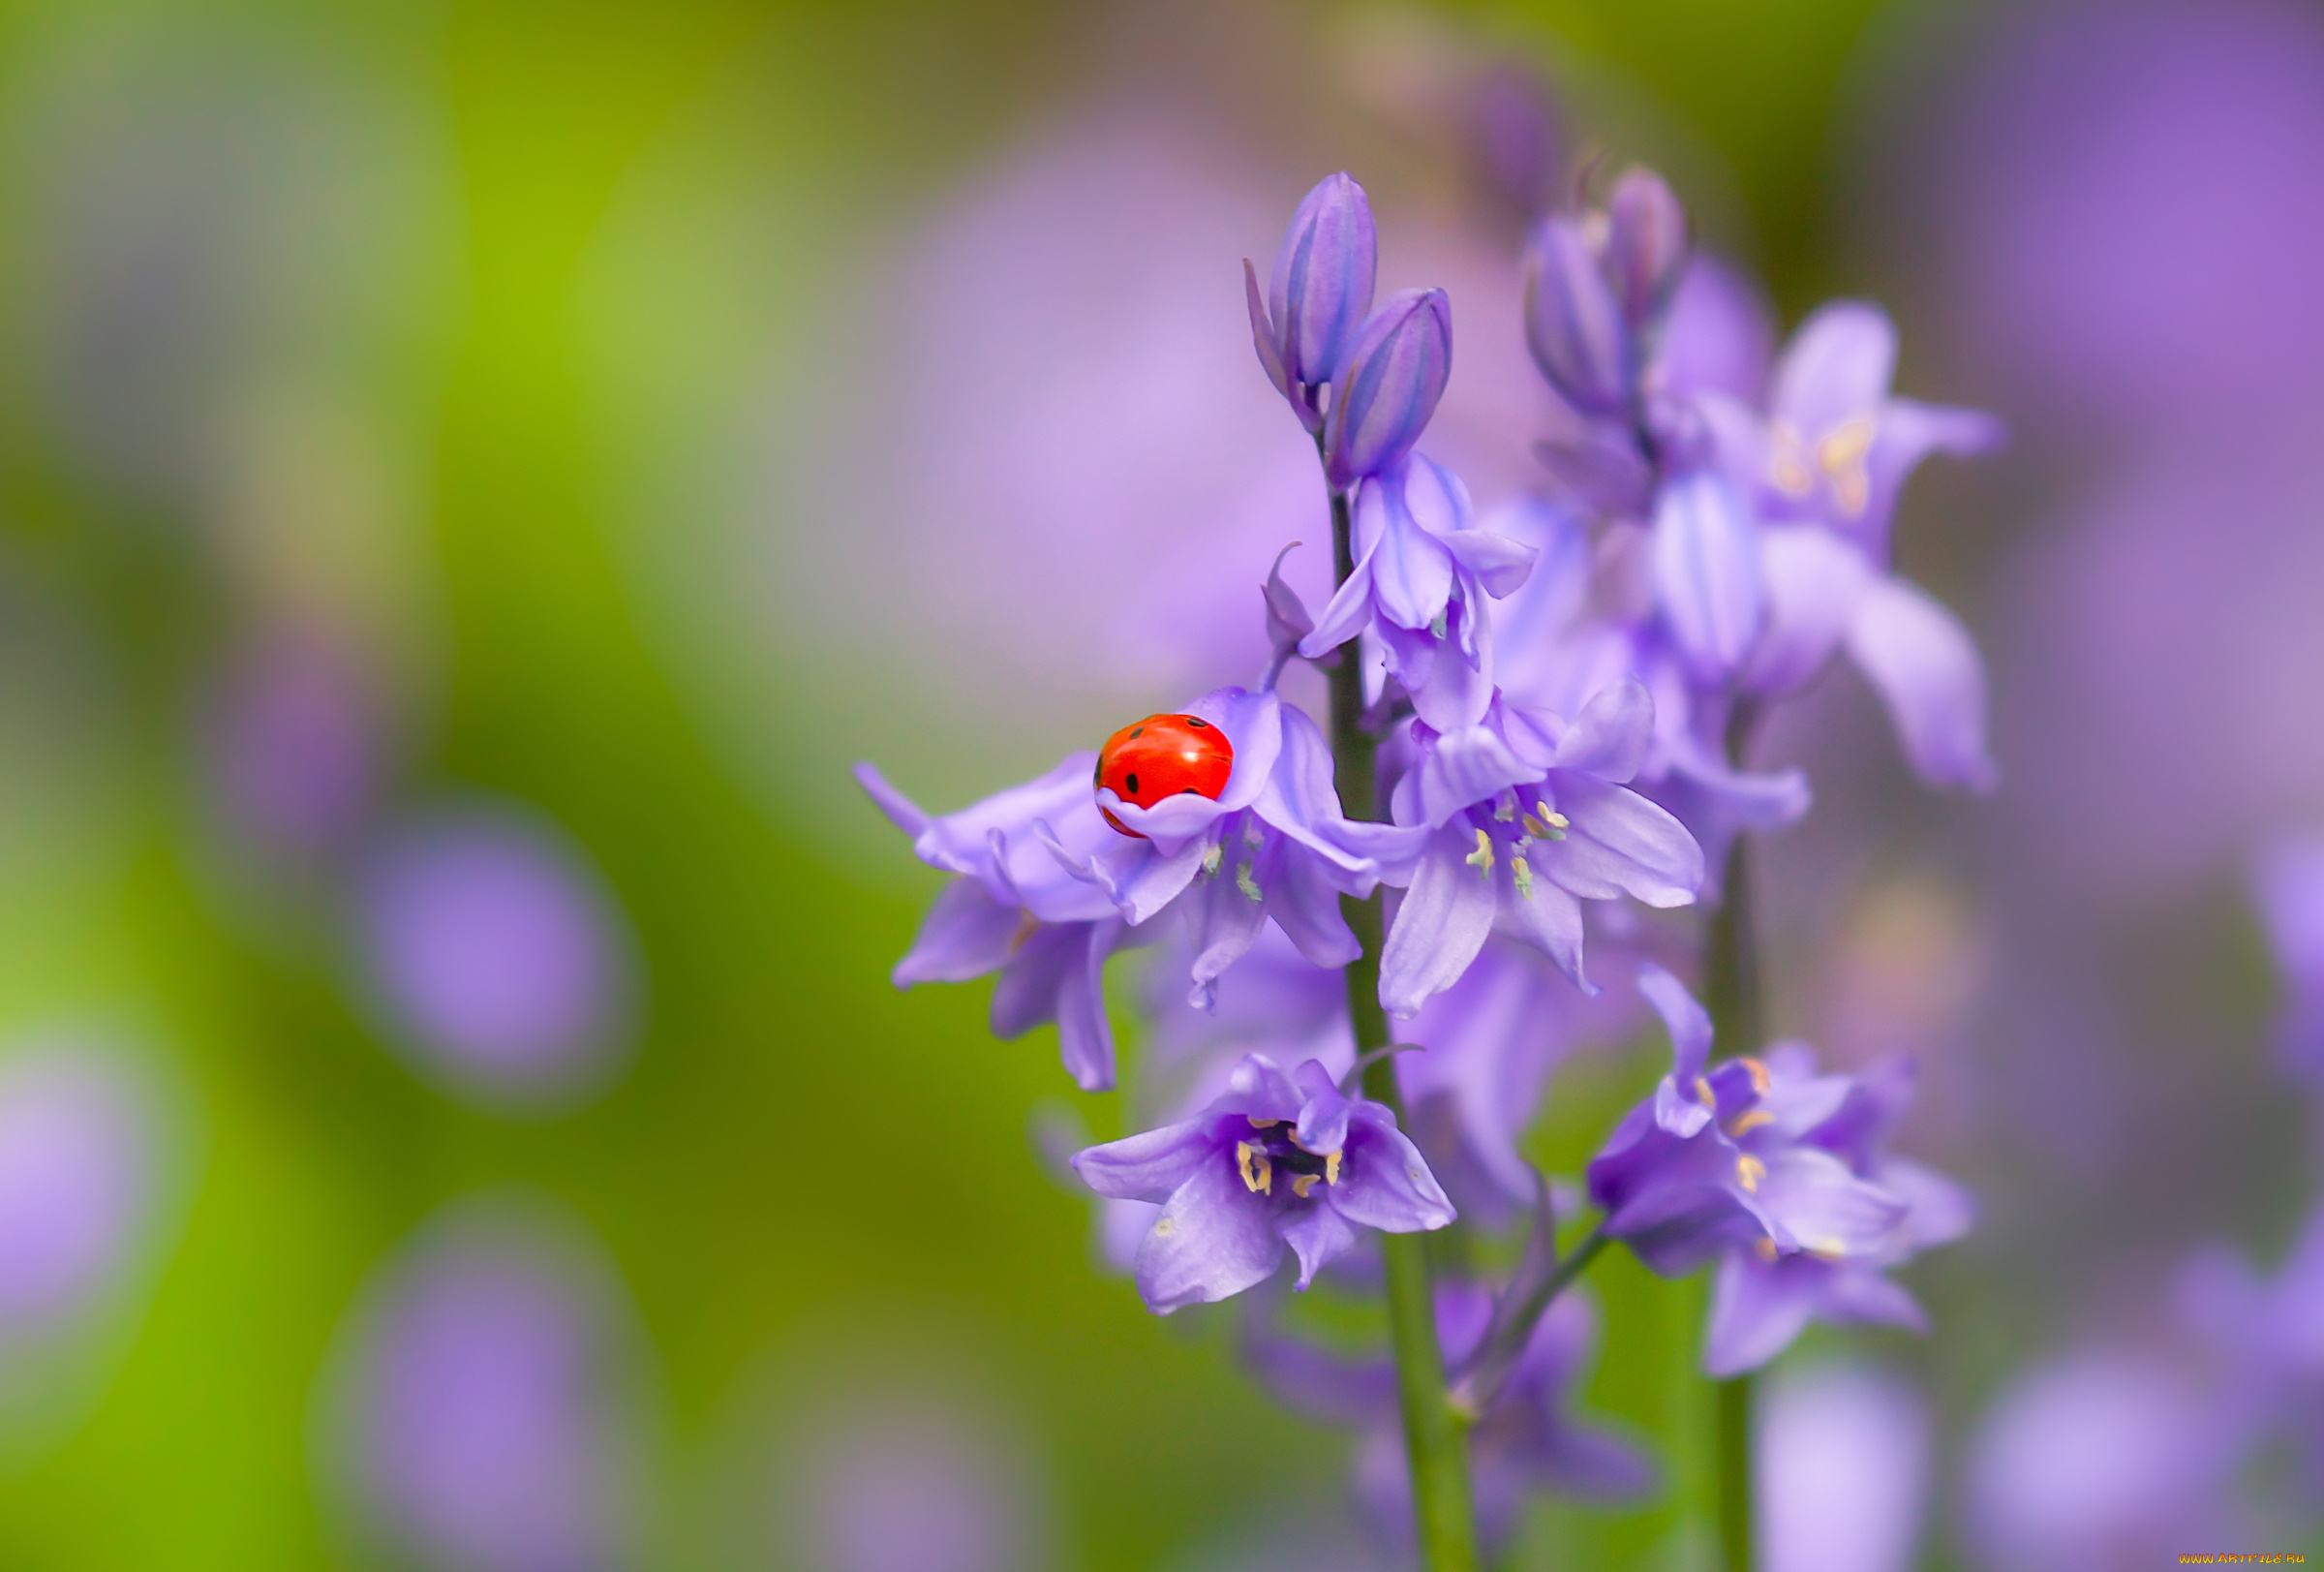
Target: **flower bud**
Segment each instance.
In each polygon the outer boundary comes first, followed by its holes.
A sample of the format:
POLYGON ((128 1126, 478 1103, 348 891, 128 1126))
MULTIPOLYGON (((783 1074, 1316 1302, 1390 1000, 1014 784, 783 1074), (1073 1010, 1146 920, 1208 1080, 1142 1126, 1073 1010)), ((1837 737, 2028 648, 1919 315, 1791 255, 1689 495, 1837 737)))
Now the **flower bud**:
POLYGON ((1376 230, 1364 190, 1344 171, 1328 176, 1303 198, 1273 263, 1267 303, 1282 369, 1289 384, 1314 385, 1333 383, 1372 303, 1376 274, 1376 230))
POLYGON ((1364 323, 1336 385, 1325 430, 1328 478, 1341 488, 1390 468, 1408 453, 1432 416, 1449 379, 1452 346, 1449 297, 1442 289, 1398 291, 1364 323))
POLYGON ((1653 331, 1667 311, 1687 266, 1690 251, 1685 211, 1665 182, 1651 170, 1633 167, 1616 183, 1607 206, 1608 229, 1604 262, 1631 330, 1637 335, 1653 331))
POLYGON ((1633 339, 1620 302, 1578 221, 1558 215, 1544 220, 1535 231, 1526 253, 1525 318, 1528 344, 1539 366, 1556 390, 1584 416, 1616 416, 1627 415, 1635 378, 1633 339))

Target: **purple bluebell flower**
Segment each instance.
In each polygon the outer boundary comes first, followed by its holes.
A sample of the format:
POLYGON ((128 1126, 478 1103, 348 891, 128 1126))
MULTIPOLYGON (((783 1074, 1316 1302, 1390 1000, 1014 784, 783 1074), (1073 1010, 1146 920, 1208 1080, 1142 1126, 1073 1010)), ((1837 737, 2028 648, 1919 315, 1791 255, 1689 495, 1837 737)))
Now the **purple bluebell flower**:
POLYGON ((1596 694, 1571 722, 1549 711, 1521 709, 1496 694, 1473 723, 1443 733, 1422 722, 1413 724, 1412 761, 1391 795, 1395 822, 1427 829, 1427 840, 1392 919, 1382 953, 1381 1002, 1403 1018, 1460 978, 1491 932, 1502 933, 1536 946, 1585 990, 1580 902, 1629 895, 1656 908, 1685 905, 1693 901, 1703 875, 1700 849, 1677 819, 1625 786, 1642 761, 1653 731, 1652 703, 1639 684, 1628 680, 1596 694))
POLYGON ((1097 755, 1086 751, 1070 755, 1046 774, 947 816, 931 816, 896 789, 869 763, 857 765, 857 779, 873 801, 912 842, 921 861, 956 876, 938 896, 911 948, 891 973, 896 986, 964 981, 998 971, 990 1018, 994 1034, 1005 1040, 1055 1021, 1064 1066, 1085 1091, 1110 1090, 1115 1074, 1114 1043, 1102 995, 1102 971, 1111 954, 1134 940, 1105 893, 1086 879, 1072 877, 1034 828, 1039 823, 1062 846, 1091 855, 1120 839, 1099 814, 1090 783, 1097 755))
POLYGON ((22 1345, 71 1331, 98 1312, 134 1262, 158 1200, 158 1133, 151 1097, 124 1060, 68 1039, 20 1045, 0 1062, 0 1359, 22 1356, 22 1345))
POLYGON ((1619 177, 1604 212, 1551 215, 1536 228, 1526 251, 1524 312, 1527 342, 1543 374, 1575 412, 1591 419, 1629 423, 1642 416, 1641 398, 1650 354, 1687 267, 1690 252, 1685 213, 1666 184, 1650 170, 1635 167, 1619 177))
POLYGON ((1444 728, 1475 724, 1492 688, 1492 649, 1486 627, 1485 599, 1507 597, 1524 583, 1535 557, 1531 546, 1475 528, 1467 488, 1452 472, 1417 455, 1367 480, 1358 493, 1353 523, 1354 567, 1298 647, 1309 659, 1322 657, 1367 632, 1381 642, 1387 668, 1411 695, 1422 718, 1444 728))
POLYGON ((636 1370, 606 1269, 577 1224, 524 1202, 490 1197, 467 1202, 436 1220, 374 1279, 346 1336, 325 1420, 341 1503, 363 1535, 417 1564, 465 1572, 614 1572, 635 1554, 640 1499, 636 1370))
POLYGON ((1275 259, 1264 303, 1253 264, 1244 262, 1248 307, 1255 345, 1269 379, 1311 431, 1322 431, 1325 422, 1317 401, 1318 388, 1336 382, 1371 308, 1376 276, 1377 233, 1364 191, 1344 171, 1326 177, 1301 200, 1275 259))
POLYGON ((1692 258, 1686 212, 1667 184, 1650 170, 1635 166, 1619 176, 1607 199, 1603 259, 1626 322, 1637 337, 1650 341, 1663 324, 1692 258))
POLYGON ((1759 1561, 1770 1572, 1910 1572, 1915 1557, 1933 1469, 1932 1427, 1926 1400, 1903 1377, 1871 1365, 1823 1363, 1799 1371, 1788 1369, 1759 1389, 1757 1425, 1759 1561))
POLYGON ((1766 606, 1758 520, 1741 489, 1716 469, 1702 469, 1668 478, 1659 492, 1651 528, 1652 570, 1657 603, 1674 644, 1697 682, 1713 689, 1726 686, 1759 641, 1766 606))
MULTIPOLYGON (((1527 1496, 1538 1492, 1602 1500, 1634 1499, 1652 1488, 1656 1473, 1650 1461, 1627 1441, 1576 1421, 1568 1410, 1594 1359, 1597 1331, 1594 1306, 1585 1291, 1562 1294, 1536 1325, 1514 1368, 1489 1408, 1468 1430, 1471 1480, 1481 1542, 1494 1550, 1508 1544, 1527 1496)), ((1386 1538, 1408 1543, 1412 1532, 1410 1483, 1392 1363, 1385 1359, 1356 1360, 1333 1354, 1256 1319, 1242 1339, 1245 1363, 1279 1402, 1307 1417, 1357 1429, 1356 1480, 1359 1502, 1386 1538)), ((1491 1295, 1475 1282, 1446 1282, 1435 1294, 1439 1340, 1449 1367, 1456 1369, 1473 1356, 1491 1319, 1491 1295)))
POLYGON ((426 1069, 462 1094, 510 1107, 565 1100, 601 1084, 629 1046, 640 986, 630 942, 615 900, 578 848, 535 817, 499 808, 471 808, 433 815, 400 828, 373 852, 359 891, 359 933, 372 994, 396 1040, 426 1069))
POLYGON ((1723 1257, 1705 1349, 1706 1370, 1721 1376, 1754 1368, 1786 1346, 1811 1318, 1922 1324, 1916 1304, 1881 1274, 1919 1248, 1956 1237, 1968 1227, 1970 1205, 1956 1186, 1928 1170, 1885 1156, 1881 1146, 1906 1096, 1902 1077, 1874 1082, 1816 1075, 1806 1050, 1787 1044, 1768 1057, 1708 1063, 1712 1027, 1706 1012, 1668 972, 1648 965, 1639 972, 1639 989, 1663 1016, 1673 1041, 1674 1068, 1623 1122, 1588 1168, 1590 1195, 1605 1214, 1604 1231, 1627 1243, 1652 1271, 1681 1276, 1715 1256, 1723 1257))
POLYGON ((1231 775, 1215 800, 1189 791, 1143 808, 1100 785, 1091 800, 1122 827, 1092 852, 1035 824, 1060 868, 1104 893, 1125 923, 1135 928, 1176 903, 1184 910, 1195 941, 1194 998, 1206 1002, 1216 978, 1247 950, 1269 918, 1318 966, 1343 966, 1356 959, 1360 948, 1340 910, 1339 896, 1367 897, 1389 870, 1408 864, 1421 838, 1409 829, 1346 819, 1336 798, 1330 747, 1311 718, 1271 692, 1228 688, 1204 696, 1184 711, 1217 727, 1235 747, 1231 775))
POLYGON ((1452 354, 1451 307, 1443 289, 1400 291, 1389 297, 1364 323, 1336 384, 1322 433, 1329 482, 1341 489, 1397 467, 1412 449, 1433 415, 1449 379, 1452 354))
POLYGON ((1161 1203, 1163 1209, 1138 1250, 1134 1271, 1141 1296, 1157 1314, 1236 1295, 1272 1276, 1288 1244, 1299 1261, 1298 1288, 1304 1289, 1319 1270, 1357 1243, 1359 1226, 1402 1233, 1442 1228, 1456 1216, 1416 1147, 1398 1129, 1387 1106, 1342 1093, 1320 1063, 1309 1060, 1289 1075, 1263 1055, 1252 1054, 1237 1069, 1226 1093, 1194 1118, 1084 1151, 1072 1158, 1075 1170, 1098 1195, 1161 1203))

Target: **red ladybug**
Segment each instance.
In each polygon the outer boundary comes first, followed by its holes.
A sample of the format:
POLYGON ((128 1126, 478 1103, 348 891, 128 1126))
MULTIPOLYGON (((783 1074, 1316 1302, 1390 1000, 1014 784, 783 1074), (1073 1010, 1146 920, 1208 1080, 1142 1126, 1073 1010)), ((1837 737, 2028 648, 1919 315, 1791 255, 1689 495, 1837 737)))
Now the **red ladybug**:
MULTIPOLYGON (((1214 800, 1221 794, 1232 772, 1233 745, 1215 725, 1190 714, 1155 714, 1115 732, 1100 750, 1093 786, 1110 788, 1122 800, 1147 809, 1172 796, 1189 793, 1214 800)), ((1100 809, 1109 823, 1121 834, 1143 839, 1141 834, 1124 826, 1110 811, 1100 809)))

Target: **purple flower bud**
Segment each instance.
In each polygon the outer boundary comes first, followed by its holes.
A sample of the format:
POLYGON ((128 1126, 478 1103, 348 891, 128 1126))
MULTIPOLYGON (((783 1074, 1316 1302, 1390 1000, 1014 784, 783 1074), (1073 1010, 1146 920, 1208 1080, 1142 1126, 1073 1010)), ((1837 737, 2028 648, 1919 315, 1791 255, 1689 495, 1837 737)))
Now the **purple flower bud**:
POLYGON ((1686 212, 1659 175, 1643 168, 1632 168, 1618 180, 1607 205, 1608 230, 1604 262, 1633 333, 1643 335, 1657 327, 1685 273, 1690 252, 1686 212))
POLYGON ((1406 456, 1432 416, 1449 378, 1452 345, 1449 298, 1442 289, 1398 291, 1366 321, 1337 383, 1325 430, 1328 477, 1332 485, 1345 488, 1361 478, 1385 472, 1406 456))
POLYGON ((1304 197, 1273 262, 1267 302, 1283 373, 1289 383, 1312 386, 1334 382, 1370 308, 1376 283, 1376 228, 1363 189, 1344 171, 1328 176, 1304 197))
POLYGON ((1545 377, 1565 399, 1585 416, 1621 416, 1629 414, 1636 374, 1633 335, 1621 302, 1579 221, 1557 215, 1544 220, 1534 231, 1525 258, 1525 321, 1528 345, 1545 377))

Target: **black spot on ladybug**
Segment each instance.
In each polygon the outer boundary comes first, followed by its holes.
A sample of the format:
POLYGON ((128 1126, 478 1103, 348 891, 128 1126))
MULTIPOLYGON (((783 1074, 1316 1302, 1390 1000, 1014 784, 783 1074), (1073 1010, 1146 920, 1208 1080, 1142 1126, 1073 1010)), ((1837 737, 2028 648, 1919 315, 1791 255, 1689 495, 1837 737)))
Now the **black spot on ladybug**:
POLYGON ((1102 786, 1102 781, 1104 764, 1102 756, 1094 766, 1092 779, 1093 786, 1102 786))
POLYGON ((1142 736, 1144 728, 1142 724, 1133 728, 1130 733, 1131 738, 1136 738, 1142 736))
POLYGON ((1203 795, 1197 787, 1189 786, 1181 788, 1177 794, 1186 795, 1203 795))
POLYGON ((1187 724, 1191 727, 1199 729, 1208 729, 1208 724, 1199 718, 1188 715, 1185 719, 1187 724))
POLYGON ((1134 798, 1139 792, 1139 782, 1136 773, 1130 773, 1126 778, 1127 794, 1134 798))

